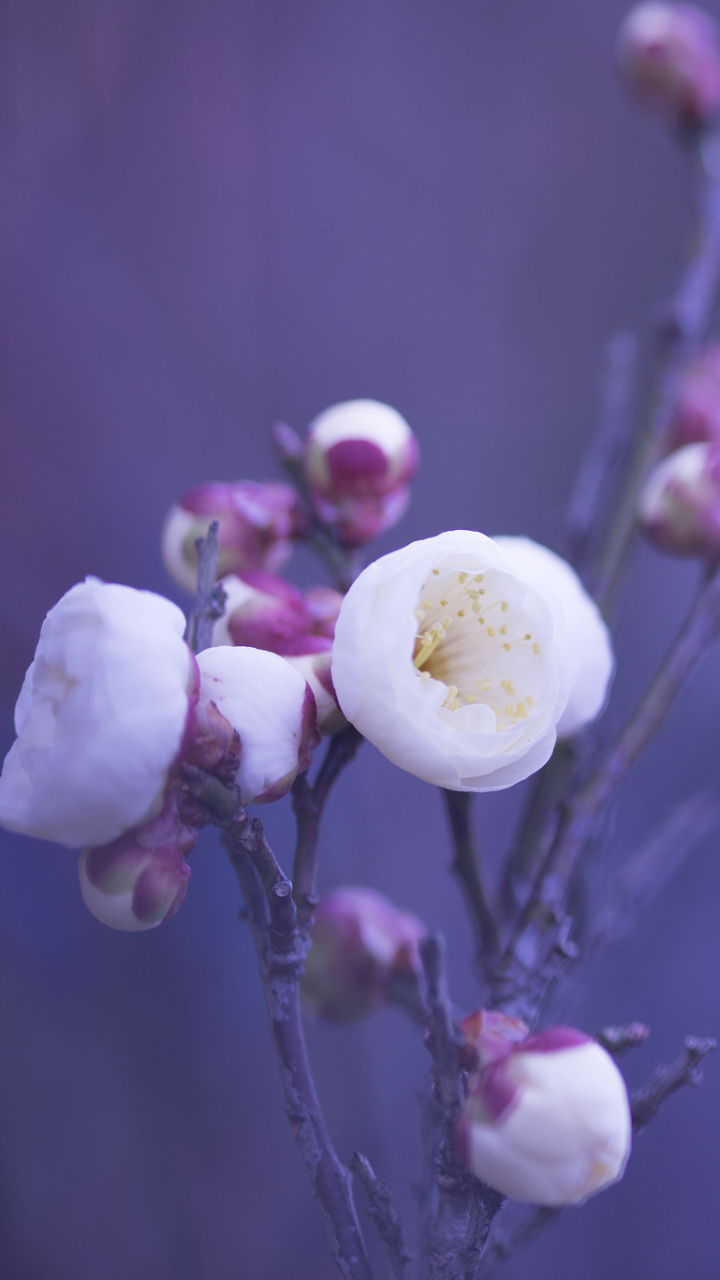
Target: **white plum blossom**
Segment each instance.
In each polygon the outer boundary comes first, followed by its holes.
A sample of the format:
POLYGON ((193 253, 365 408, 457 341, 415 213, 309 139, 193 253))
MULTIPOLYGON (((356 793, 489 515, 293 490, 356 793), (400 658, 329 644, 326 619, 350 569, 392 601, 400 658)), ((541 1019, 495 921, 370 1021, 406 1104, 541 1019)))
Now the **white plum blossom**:
POLYGON ((314 696, 317 710, 317 727, 320 733, 331 736, 347 727, 348 723, 339 706, 335 696, 331 673, 331 653, 323 652, 289 656, 285 659, 298 671, 307 682, 314 696))
POLYGON ((269 802, 285 796, 299 772, 308 767, 315 738, 316 711, 314 697, 303 676, 284 658, 271 652, 247 647, 218 646, 202 651, 197 658, 200 674, 200 694, 195 716, 199 733, 212 737, 215 728, 209 711, 212 703, 238 735, 240 742, 239 762, 235 779, 243 804, 269 802))
POLYGON ((466 1164, 479 1179, 515 1200, 551 1207, 580 1203, 621 1178, 630 1153, 632 1124, 626 1085, 611 1056, 596 1042, 571 1028, 555 1027, 526 1040, 471 1079, 457 1135, 466 1164))
POLYGON ((664 459, 649 475, 639 497, 639 515, 643 531, 657 547, 669 553, 717 561, 720 557, 720 447, 718 443, 702 442, 683 446, 664 459))
POLYGON ((73 847, 105 845, 129 829, 154 817, 162 808, 167 780, 184 738, 196 679, 194 658, 183 639, 185 620, 180 608, 157 594, 89 578, 69 590, 45 617, 33 663, 27 672, 15 711, 16 740, 6 758, 0 780, 0 821, 6 828, 73 847))
POLYGON ((614 657, 610 633, 597 606, 585 590, 578 576, 568 563, 549 549, 525 537, 500 536, 494 540, 529 579, 552 591, 560 603, 565 621, 564 633, 557 633, 563 661, 569 680, 569 693, 565 708, 557 724, 558 738, 567 738, 595 719, 603 708, 614 668, 614 657))
POLYGON ((546 577, 520 569, 505 549, 481 533, 460 530, 417 542, 379 559, 362 572, 346 596, 336 626, 331 677, 344 715, 393 762, 424 780, 455 790, 497 790, 521 781, 545 764, 554 747, 557 725, 567 704, 572 672, 567 669, 564 612, 546 577))

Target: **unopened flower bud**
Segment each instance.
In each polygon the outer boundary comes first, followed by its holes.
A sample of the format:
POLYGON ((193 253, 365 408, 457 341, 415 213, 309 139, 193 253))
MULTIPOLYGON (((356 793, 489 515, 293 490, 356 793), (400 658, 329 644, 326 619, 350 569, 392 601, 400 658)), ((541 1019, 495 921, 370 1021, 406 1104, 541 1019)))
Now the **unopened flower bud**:
POLYGON ((526 1039, 529 1034, 529 1027, 521 1020, 510 1017, 497 1010, 480 1009, 468 1015, 460 1021, 459 1028, 465 1042, 461 1050, 462 1064, 471 1070, 483 1069, 504 1056, 517 1044, 526 1039))
POLYGON ((345 1022, 365 1017, 390 1001, 412 1005, 412 995, 416 995, 420 967, 418 943, 427 931, 415 916, 397 909, 381 894, 371 889, 348 887, 336 890, 321 899, 316 911, 301 989, 304 1004, 318 1016, 328 1021, 345 1022))
POLYGON ((197 841, 197 832, 180 822, 175 803, 176 793, 171 792, 161 814, 149 823, 104 846, 83 850, 79 860, 80 886, 83 900, 93 915, 104 924, 123 931, 144 931, 155 927, 175 914, 184 899, 190 871, 185 859, 197 841))
POLYGON ((226 594, 225 612, 215 625, 212 638, 215 645, 243 645, 267 650, 284 656, 326 653, 331 649, 335 623, 342 603, 342 596, 332 589, 321 587, 312 588, 303 593, 280 578, 266 573, 248 573, 242 579, 231 575, 221 581, 226 594))
POLYGON ((682 556, 692 556, 706 560, 720 559, 720 444, 699 443, 685 446, 665 458, 650 475, 640 496, 639 510, 642 528, 650 540, 663 551, 682 556))
POLYGON ((692 443, 705 442, 720 443, 720 343, 716 341, 706 345, 686 367, 681 377, 668 434, 668 452, 692 443))
POLYGON ((416 439, 409 426, 397 411, 377 401, 358 400, 338 404, 321 413, 311 424, 308 432, 304 462, 305 476, 310 486, 314 505, 322 520, 335 526, 341 541, 350 546, 363 544, 397 522, 405 512, 409 499, 407 486, 417 468, 419 453, 416 439))
POLYGON ((331 736, 347 727, 348 723, 340 708, 336 698, 331 672, 332 652, 320 652, 287 657, 286 659, 306 680, 314 696, 317 710, 317 727, 320 733, 331 736))
POLYGON ((239 787, 241 803, 266 803, 279 799, 288 792, 296 776, 309 766, 313 747, 317 740, 315 699, 305 680, 283 657, 256 648, 219 646, 205 650, 197 658, 200 674, 200 692, 196 715, 198 735, 202 737, 204 751, 213 735, 216 712, 237 734, 240 742, 234 783, 239 787))
POLYGON ((631 1117, 626 1085, 612 1058, 598 1043, 572 1028, 553 1027, 518 1043, 469 1080, 467 1097, 458 1130, 458 1146, 466 1164, 476 1176, 501 1193, 520 1201, 554 1207, 581 1202, 621 1178, 631 1147, 631 1117))
POLYGON ((717 24, 708 13, 691 4, 658 3, 653 0, 631 10, 621 28, 618 41, 618 60, 621 73, 632 90, 650 106, 669 115, 683 125, 691 127, 704 124, 717 113, 720 103, 720 47, 717 24))
POLYGON ((261 571, 276 572, 288 558, 291 550, 291 540, 302 533, 305 521, 296 492, 286 484, 244 481, 232 483, 210 483, 199 486, 183 496, 171 509, 165 521, 162 537, 162 555, 167 570, 180 585, 193 592, 196 588, 197 553, 194 540, 205 535, 210 521, 217 520, 219 525, 218 578, 233 573, 261 571))
POLYGON ((18 736, 5 761, 0 786, 0 821, 6 828, 78 848, 105 844, 156 815, 162 807, 167 783, 187 732, 196 693, 197 670, 193 656, 183 639, 186 619, 176 605, 153 593, 89 578, 74 587, 50 610, 43 624, 34 660, 26 675, 14 716, 18 736))

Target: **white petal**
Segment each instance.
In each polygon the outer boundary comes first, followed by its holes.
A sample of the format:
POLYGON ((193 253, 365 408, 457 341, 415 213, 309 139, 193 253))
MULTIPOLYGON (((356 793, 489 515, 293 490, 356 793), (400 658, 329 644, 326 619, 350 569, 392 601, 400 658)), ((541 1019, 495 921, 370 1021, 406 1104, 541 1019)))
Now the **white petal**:
MULTIPOLYGON (((565 706, 567 686, 556 645, 563 618, 552 593, 533 587, 529 575, 521 574, 494 541, 474 531, 454 531, 411 545, 378 560, 361 574, 345 597, 336 627, 331 674, 344 715, 395 764, 430 782, 458 790, 495 790, 509 786, 534 772, 550 757, 555 741, 555 726, 565 706), (434 575, 441 582, 449 575, 480 575, 491 572, 493 588, 487 595, 488 608, 496 609, 497 629, 491 628, 497 642, 467 659, 460 643, 457 667, 461 678, 486 677, 492 692, 454 710, 445 708, 453 667, 448 665, 448 682, 438 678, 423 680, 412 662, 416 639, 421 624, 414 613, 425 591, 431 591, 434 575), (522 719, 502 723, 501 706, 506 697, 520 701, 533 692, 522 719), (517 643, 502 642, 503 616, 525 620, 517 643), (526 624, 531 640, 523 638, 526 624)), ((488 636, 485 617, 472 615, 470 602, 456 624, 458 637, 472 634, 470 628, 481 622, 488 636)))
POLYGON ((242 747, 237 777, 243 804, 250 803, 296 771, 303 738, 303 714, 307 688, 305 679, 283 658, 270 652, 247 647, 218 646, 204 651, 197 658, 201 674, 201 685, 198 718, 202 717, 203 707, 212 701, 239 734, 242 747))
POLYGON ((614 669, 614 658, 610 633, 597 606, 585 590, 577 574, 567 562, 547 548, 527 538, 503 536, 495 539, 497 543, 528 578, 556 596, 562 608, 565 625, 565 635, 562 644, 563 660, 569 675, 569 692, 566 707, 557 725, 558 738, 569 737, 598 716, 605 704, 614 669))
POLYGON ((169 769, 178 751, 186 722, 192 657, 182 638, 186 621, 178 607, 156 594, 89 578, 71 589, 48 614, 16 708, 17 739, 6 760, 0 784, 0 822, 8 828, 75 847, 106 844, 159 809, 169 769))

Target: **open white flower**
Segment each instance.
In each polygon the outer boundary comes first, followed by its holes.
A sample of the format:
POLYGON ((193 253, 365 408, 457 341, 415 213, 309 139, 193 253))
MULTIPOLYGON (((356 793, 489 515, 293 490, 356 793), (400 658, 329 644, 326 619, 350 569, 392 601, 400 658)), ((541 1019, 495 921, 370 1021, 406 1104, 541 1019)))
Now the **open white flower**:
POLYGON ((567 562, 547 548, 525 537, 500 536, 495 541, 529 580, 553 592, 561 606, 565 623, 564 632, 558 632, 557 641, 569 682, 568 700, 557 725, 558 738, 569 737, 596 718, 604 705, 614 668, 614 659, 610 633, 595 603, 587 593, 576 573, 567 562))
POLYGON ((315 736, 316 712, 314 697, 304 678, 285 658, 267 651, 246 647, 217 646, 203 651, 197 658, 201 676, 199 701, 196 711, 198 732, 210 737, 215 731, 207 710, 212 703, 238 734, 240 741, 239 763, 235 779, 243 804, 272 802, 287 793, 298 772, 308 767, 315 736))
POLYGON ((455 790, 498 790, 520 781, 539 769, 551 755, 571 684, 565 659, 564 614, 558 599, 542 578, 521 570, 498 543, 476 531, 454 531, 412 544, 377 560, 360 575, 346 596, 336 626, 331 675, 339 703, 346 717, 393 762, 424 780, 455 790))
POLYGON ((517 1045, 511 1052, 471 1079, 457 1137, 466 1162, 478 1178, 512 1199, 550 1207, 578 1203, 622 1178, 631 1147, 631 1119, 628 1095, 622 1076, 609 1054, 596 1042, 571 1028, 555 1027, 517 1045))
POLYGON ((74 847, 105 845, 132 827, 153 817, 162 807, 168 773, 179 751, 188 718, 189 695, 194 679, 194 659, 183 639, 185 620, 178 606, 153 593, 89 578, 74 587, 50 610, 43 624, 34 660, 27 673, 14 715, 18 737, 6 758, 0 783, 0 822, 7 828, 74 847))

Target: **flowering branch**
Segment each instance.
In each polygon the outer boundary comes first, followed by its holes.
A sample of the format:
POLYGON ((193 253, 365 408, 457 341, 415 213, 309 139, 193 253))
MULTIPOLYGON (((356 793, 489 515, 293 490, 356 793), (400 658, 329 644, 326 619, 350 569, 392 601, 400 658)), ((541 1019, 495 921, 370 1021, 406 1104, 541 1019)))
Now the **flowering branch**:
POLYGON ((223 615, 227 597, 223 586, 216 582, 216 578, 219 550, 218 536, 219 524, 217 520, 213 520, 209 525, 206 537, 194 540, 197 553, 197 594, 188 620, 185 639, 195 654, 208 648, 212 643, 212 633, 215 622, 223 615))
POLYGON ((299 775, 292 787, 292 802, 297 824, 297 837, 293 871, 293 894, 297 909, 300 928, 307 932, 311 924, 317 897, 316 889, 319 827, 329 792, 342 771, 353 759, 363 738, 353 726, 349 726, 331 737, 323 762, 314 784, 310 784, 306 773, 299 775))
POLYGON ((467 1172, 459 1161, 455 1134, 464 1099, 463 1076, 459 1059, 460 1039, 455 1030, 447 992, 444 943, 441 935, 431 935, 421 941, 420 948, 427 988, 426 997, 431 1016, 427 1044, 433 1058, 433 1077, 435 1097, 443 1113, 443 1129, 436 1162, 437 1207, 428 1247, 429 1273, 431 1280, 463 1280, 474 1273, 483 1251, 493 1218, 503 1203, 504 1197, 467 1172))
POLYGON ((353 1203, 350 1174, 337 1157, 328 1134, 312 1078, 302 1026, 298 994, 307 944, 299 929, 291 884, 278 865, 264 835, 261 822, 240 810, 235 820, 226 826, 221 840, 234 867, 246 905, 251 932, 257 953, 259 970, 269 1016, 271 1035, 278 1059, 290 1125, 310 1175, 313 1190, 324 1217, 334 1261, 343 1280, 372 1280, 372 1273, 353 1203))
POLYGON ((447 811, 455 853, 451 868, 460 883, 470 915, 475 935, 476 953, 481 972, 486 973, 499 952, 499 932, 493 909, 490 903, 481 872, 471 822, 471 793, 454 791, 441 788, 447 811))
POLYGON ((401 1221, 394 1207, 390 1187, 376 1175, 366 1157, 356 1150, 349 1163, 350 1172, 362 1182, 368 1198, 367 1214, 374 1221, 378 1235, 385 1246, 393 1276, 398 1280, 403 1280, 408 1266, 412 1259, 405 1246, 401 1221))

